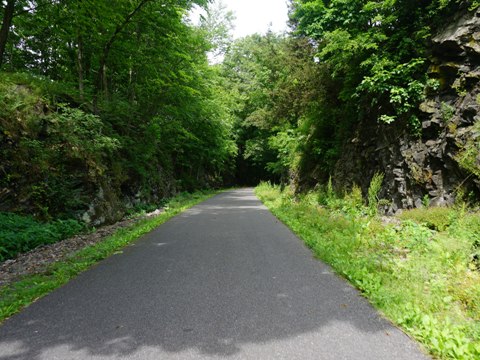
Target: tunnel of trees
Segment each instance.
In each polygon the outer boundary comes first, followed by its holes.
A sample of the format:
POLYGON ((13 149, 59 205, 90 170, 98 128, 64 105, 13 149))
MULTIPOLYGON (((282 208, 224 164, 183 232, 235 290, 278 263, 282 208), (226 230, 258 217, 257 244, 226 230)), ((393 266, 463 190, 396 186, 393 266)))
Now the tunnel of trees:
POLYGON ((290 0, 290 34, 257 34, 233 41, 230 34, 232 15, 221 6, 212 6, 205 0, 7 0, 1 3, 0 56, 0 210, 28 212, 44 218, 77 216, 88 207, 95 196, 111 203, 125 203, 124 199, 140 199, 145 202, 155 201, 176 192, 209 186, 254 185, 263 180, 284 183, 300 183, 308 187, 327 181, 346 141, 361 118, 369 117, 385 123, 406 123, 414 132, 418 127, 416 109, 430 83, 426 78, 428 38, 443 20, 463 7, 477 7, 476 2, 468 3, 451 0, 353 0, 290 0), (208 9, 199 24, 193 24, 188 15, 194 5, 208 9), (209 63, 208 56, 218 59, 209 63))

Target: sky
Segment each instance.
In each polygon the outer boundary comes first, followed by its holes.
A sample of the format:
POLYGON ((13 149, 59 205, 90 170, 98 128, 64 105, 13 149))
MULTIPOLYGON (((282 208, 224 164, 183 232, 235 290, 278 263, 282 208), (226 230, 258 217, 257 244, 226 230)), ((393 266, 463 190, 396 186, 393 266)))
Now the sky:
POLYGON ((233 34, 234 38, 240 38, 255 33, 265 34, 271 24, 271 30, 275 32, 282 32, 287 30, 288 9, 287 4, 287 0, 214 0, 221 1, 226 5, 228 10, 232 10, 236 16, 235 27, 233 34))
POLYGON ((268 29, 271 23, 271 30, 275 32, 282 32, 287 30, 288 9, 287 4, 287 0, 222 0, 229 10, 231 10, 235 13, 236 17, 234 33, 234 39, 255 33, 260 33, 264 34, 268 29))

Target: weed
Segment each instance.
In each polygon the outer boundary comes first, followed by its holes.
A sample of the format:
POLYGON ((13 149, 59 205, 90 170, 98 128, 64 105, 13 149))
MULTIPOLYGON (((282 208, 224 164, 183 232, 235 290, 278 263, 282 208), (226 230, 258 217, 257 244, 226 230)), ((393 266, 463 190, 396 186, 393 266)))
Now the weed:
POLYGON ((450 121, 455 113, 455 108, 452 106, 448 104, 442 102, 441 107, 441 112, 442 120, 446 123, 450 121))
POLYGON ((328 205, 333 201, 335 200, 336 196, 333 188, 332 179, 330 176, 328 182, 324 189, 320 189, 318 193, 318 202, 323 205, 328 205))
POLYGON ((378 197, 384 177, 384 175, 379 173, 375 173, 372 178, 370 184, 368 191, 368 203, 371 216, 377 214, 378 208, 378 201, 379 201, 378 197))
POLYGON ((422 204, 425 208, 429 208, 430 204, 430 198, 428 194, 425 194, 422 199, 422 204))

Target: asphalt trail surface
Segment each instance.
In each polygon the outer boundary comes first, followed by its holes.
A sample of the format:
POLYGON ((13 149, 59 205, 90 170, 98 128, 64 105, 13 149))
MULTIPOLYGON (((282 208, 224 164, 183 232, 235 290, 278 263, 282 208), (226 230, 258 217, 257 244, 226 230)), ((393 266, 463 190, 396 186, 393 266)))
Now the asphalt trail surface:
POLYGON ((382 318, 351 286, 334 274, 330 268, 312 257, 311 252, 261 204, 250 189, 239 189, 220 194, 172 219, 127 248, 120 254, 112 256, 5 322, 0 328, 0 360, 139 359, 145 360, 178 359, 369 359, 426 359, 413 341, 382 318))

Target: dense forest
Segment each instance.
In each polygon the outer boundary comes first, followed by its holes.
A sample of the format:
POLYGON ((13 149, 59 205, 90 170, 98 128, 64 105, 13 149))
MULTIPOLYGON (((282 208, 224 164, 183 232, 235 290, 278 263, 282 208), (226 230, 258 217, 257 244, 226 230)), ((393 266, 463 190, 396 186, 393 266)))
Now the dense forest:
MULTIPOLYGON (((428 143, 434 133, 424 130, 426 98, 452 92, 448 70, 431 73, 436 61, 431 39, 449 23, 476 10, 478 3, 453 0, 424 0, 344 1, 296 0, 289 2, 290 34, 258 34, 232 41, 230 33, 232 15, 222 7, 203 0, 28 1, 10 0, 2 2, 0 38, 0 210, 33 215, 40 219, 74 218, 97 224, 119 220, 128 208, 158 202, 175 192, 227 185, 255 185, 262 179, 293 186, 299 192, 333 181, 337 191, 358 184, 365 194, 375 172, 386 173, 382 196, 393 204, 385 211, 418 206, 420 201, 449 202, 454 188, 474 200, 479 195, 478 144, 466 137, 461 145, 456 141, 457 153, 438 163, 454 162, 452 186, 446 188, 447 176, 433 166, 407 162, 418 155, 401 153, 404 163, 398 168, 389 168, 392 157, 372 155, 365 149, 352 148, 352 144, 365 142, 363 138, 402 137, 403 141, 428 143), (207 9, 198 25, 187 17, 193 6, 207 9), (408 172, 397 186, 398 171, 408 172)), ((443 117, 456 115, 451 101, 436 101, 443 117)), ((456 86, 457 97, 470 89, 456 86)), ((404 146, 399 142, 384 145, 395 149, 404 146)), ((470 133, 479 127, 470 123, 470 133)))

